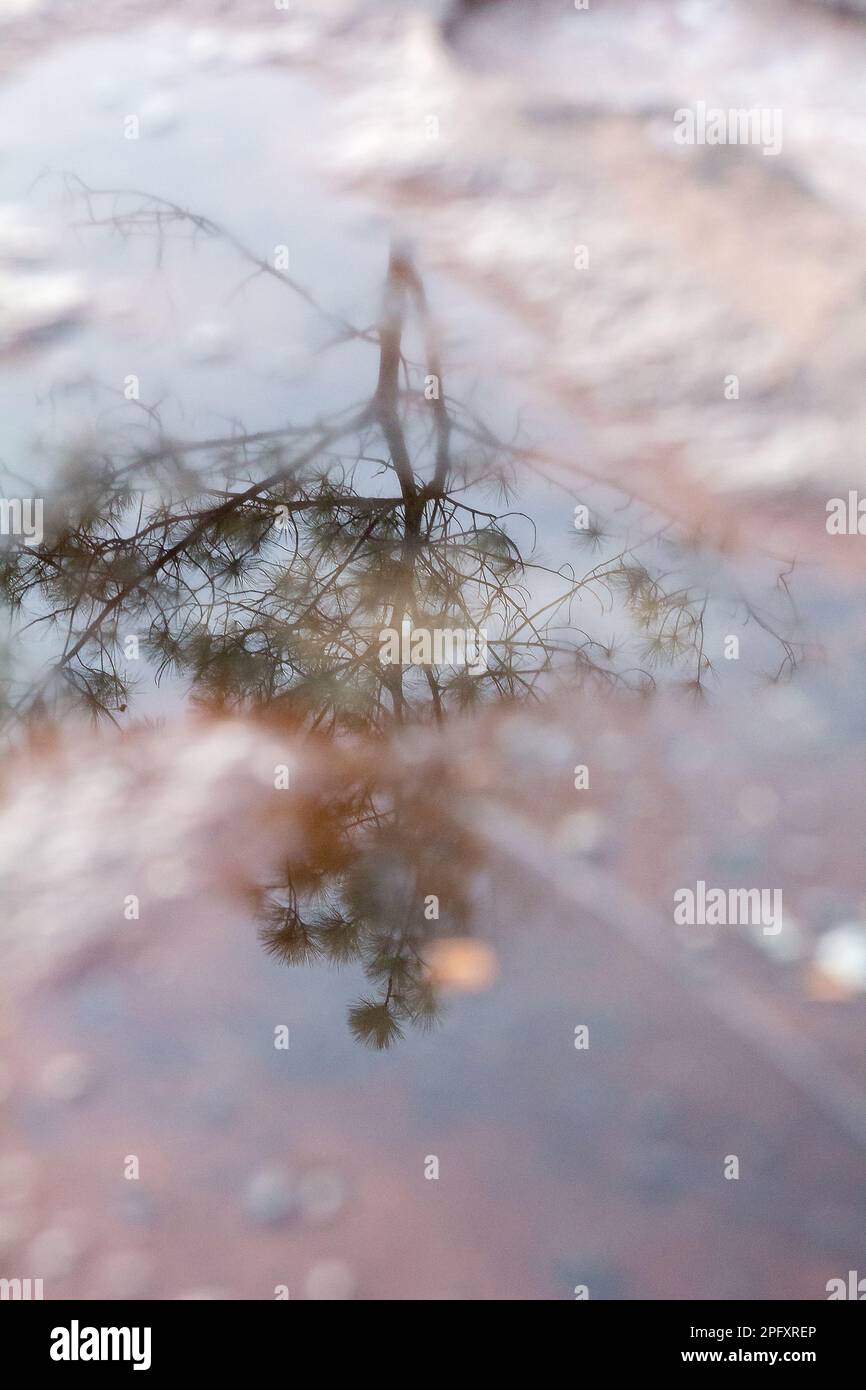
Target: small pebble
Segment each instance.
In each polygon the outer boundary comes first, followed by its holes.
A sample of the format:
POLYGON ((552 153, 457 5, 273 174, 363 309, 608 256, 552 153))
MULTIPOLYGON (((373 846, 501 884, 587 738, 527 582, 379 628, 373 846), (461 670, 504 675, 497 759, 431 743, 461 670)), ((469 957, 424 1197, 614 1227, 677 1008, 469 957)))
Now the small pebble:
POLYGON ((848 993, 866 992, 866 929, 862 923, 856 921, 843 923, 824 933, 817 942, 814 958, 818 971, 848 993))
POLYGON ((297 1196, 291 1180, 285 1170, 277 1167, 261 1168, 249 1178, 244 1191, 243 1199, 244 1207, 253 1220, 261 1224, 268 1225, 279 1223, 293 1214, 297 1207, 297 1196))
POLYGON ((40 1076, 40 1088, 49 1099, 61 1102, 71 1103, 79 1100, 86 1094, 91 1078, 91 1070, 86 1060, 78 1054, 68 1053, 55 1055, 44 1066, 40 1076))
POLYGON ((228 326, 218 322, 205 321, 194 325, 187 336, 186 345, 186 353, 191 361, 201 364, 208 364, 229 361, 234 354, 234 339, 228 326))
POLYGON ((180 107, 175 97, 168 92, 158 91, 145 98, 140 107, 141 127, 144 134, 159 136, 166 134, 175 129, 180 122, 180 107))
POLYGON ((608 825, 606 819, 599 813, 589 810, 582 810, 567 815, 558 820, 555 835, 556 848, 562 852, 593 856, 599 852, 607 840, 608 825))
POLYGON ((346 1262, 337 1258, 318 1261, 310 1270, 305 1281, 305 1295, 308 1300, 332 1300, 343 1301, 352 1299, 355 1292, 355 1280, 351 1270, 346 1262))

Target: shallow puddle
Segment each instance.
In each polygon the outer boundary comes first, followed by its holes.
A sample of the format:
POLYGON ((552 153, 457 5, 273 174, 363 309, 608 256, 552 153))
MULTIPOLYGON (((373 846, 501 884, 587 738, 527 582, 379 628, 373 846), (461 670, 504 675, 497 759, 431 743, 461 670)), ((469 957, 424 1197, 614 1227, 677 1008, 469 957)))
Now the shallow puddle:
MULTIPOLYGON (((497 294, 441 249, 445 196, 424 219, 424 181, 388 198, 390 172, 346 178, 346 107, 314 42, 169 25, 71 41, 8 73, 0 94, 0 395, 6 499, 32 498, 3 557, 5 770, 0 822, 6 1051, 0 1181, 1 1271, 45 1279, 48 1297, 575 1298, 813 1298, 858 1256, 866 1102, 859 1049, 866 991, 861 776, 864 758, 862 576, 856 536, 828 538, 819 488, 768 490, 738 517, 730 492, 707 503, 697 471, 672 478, 654 446, 621 470, 599 442, 616 425, 637 444, 642 423, 566 399, 559 364, 547 364, 516 284, 497 294), (706 913, 706 893, 760 890, 777 891, 781 912, 739 920, 706 913), (702 903, 699 920, 679 921, 673 907, 688 884, 702 903), (745 1181, 724 1178, 732 1154, 745 1181)), ((459 86, 477 58, 470 36, 430 51, 459 86)))

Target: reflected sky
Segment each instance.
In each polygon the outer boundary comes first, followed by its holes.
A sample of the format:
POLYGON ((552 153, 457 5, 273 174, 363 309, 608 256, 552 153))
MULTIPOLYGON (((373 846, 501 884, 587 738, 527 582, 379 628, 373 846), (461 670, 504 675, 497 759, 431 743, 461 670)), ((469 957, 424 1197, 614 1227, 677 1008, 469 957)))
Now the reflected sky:
MULTIPOLYGON (((476 383, 446 371, 443 350, 449 339, 410 249, 398 240, 384 246, 375 289, 356 296, 378 305, 372 321, 350 321, 321 299, 334 289, 301 284, 290 271, 288 246, 262 257, 209 215, 142 190, 93 189, 68 172, 62 179, 63 207, 95 242, 143 242, 164 277, 169 259, 202 272, 200 245, 215 246, 236 262, 234 296, 255 297, 267 334, 292 334, 273 311, 273 300, 302 310, 319 394, 289 382, 284 409, 261 416, 242 390, 223 399, 224 428, 197 436, 176 426, 198 417, 179 394, 194 366, 176 376, 170 402, 142 398, 139 371, 101 389, 121 401, 81 412, 75 429, 55 420, 40 537, 8 547, 1 578, 12 625, 5 695, 8 728, 83 714, 123 729, 137 726, 139 698, 151 716, 182 699, 211 716, 262 714, 299 738, 361 746, 364 768, 335 798, 311 798, 304 808, 305 834, 258 892, 259 937, 267 953, 290 966, 361 963, 370 988, 349 1006, 349 1026, 360 1043, 385 1049, 412 1027, 431 1028, 440 1012, 436 978, 457 968, 458 939, 471 932, 482 847, 449 816, 448 779, 405 764, 388 739, 502 704, 540 706, 563 685, 651 697, 661 684, 703 700, 715 685, 721 624, 758 630, 766 683, 791 677, 802 656, 789 586, 793 563, 781 570, 771 595, 715 596, 700 580, 700 554, 660 519, 614 495, 604 514, 545 478, 544 458, 517 412, 499 400, 490 424, 476 383), (327 367, 332 355, 351 360, 349 382, 327 367), (382 748, 374 770, 369 744, 382 748)), ((216 376, 210 391, 228 392, 221 359, 231 357, 233 380, 256 372, 231 342, 235 322, 228 316, 205 335, 216 376)), ((277 765, 274 788, 290 791, 290 770, 277 765)))

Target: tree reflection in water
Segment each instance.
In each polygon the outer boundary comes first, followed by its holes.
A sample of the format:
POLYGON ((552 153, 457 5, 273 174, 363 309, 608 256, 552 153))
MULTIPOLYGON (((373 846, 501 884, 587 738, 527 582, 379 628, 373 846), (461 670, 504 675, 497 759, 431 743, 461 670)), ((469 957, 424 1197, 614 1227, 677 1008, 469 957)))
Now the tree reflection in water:
MULTIPOLYGON (((158 683, 170 674, 200 708, 265 713, 298 736, 381 748, 381 758, 346 780, 345 792, 304 806, 305 844, 260 893, 258 916, 264 949, 287 964, 361 962, 371 988, 349 1011, 349 1026, 364 1044, 386 1048, 410 1025, 431 1026, 440 1006, 424 953, 431 940, 472 931, 473 889, 483 850, 452 817, 446 760, 436 777, 417 775, 388 749, 392 733, 439 725, 452 713, 503 701, 539 702, 552 683, 567 677, 650 693, 663 666, 700 694, 712 669, 704 648, 705 594, 671 586, 640 559, 633 545, 579 573, 570 560, 552 569, 537 552, 522 554, 515 532, 532 522, 509 504, 521 469, 533 460, 528 446, 499 438, 472 409, 448 392, 433 316, 411 253, 397 245, 390 249, 379 323, 360 330, 319 308, 309 292, 207 219, 151 196, 89 190, 76 183, 91 222, 162 238, 177 223, 228 242, 250 266, 319 311, 338 344, 351 339, 369 348, 371 390, 366 399, 310 423, 189 441, 168 434, 157 410, 148 411, 146 442, 129 432, 99 449, 66 450, 56 496, 46 506, 44 541, 36 547, 8 544, 2 555, 2 591, 19 631, 50 628, 57 653, 38 679, 22 680, 10 669, 4 686, 6 720, 27 723, 77 708, 117 723, 132 701, 130 633, 158 683), (414 630, 486 630, 489 657, 483 668, 382 664, 379 634, 408 618, 414 630), (618 598, 618 618, 637 631, 637 661, 623 660, 613 639, 592 634, 580 624, 587 603, 607 612, 618 598), (404 342, 413 317, 425 360, 410 362, 404 342)), ((599 549, 605 537, 591 528, 574 538, 599 549)), ((796 661, 796 649, 782 637, 782 672, 796 661)))

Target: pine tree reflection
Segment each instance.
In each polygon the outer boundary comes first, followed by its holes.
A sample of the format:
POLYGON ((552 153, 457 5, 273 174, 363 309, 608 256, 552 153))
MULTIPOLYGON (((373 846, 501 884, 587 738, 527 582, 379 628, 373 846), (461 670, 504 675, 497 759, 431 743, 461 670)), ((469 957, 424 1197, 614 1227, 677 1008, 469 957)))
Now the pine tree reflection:
MULTIPOLYGON (((513 532, 524 514, 506 510, 518 459, 526 458, 447 391, 437 336, 420 276, 408 251, 391 248, 379 325, 362 331, 321 311, 340 342, 354 338, 375 356, 375 384, 369 398, 310 424, 189 441, 172 438, 152 410, 146 443, 113 440, 101 450, 67 453, 59 496, 48 503, 42 544, 6 547, 0 572, 3 593, 21 629, 53 628, 60 650, 39 680, 6 684, 6 718, 26 722, 74 707, 117 722, 132 700, 127 641, 135 633, 157 683, 171 673, 206 710, 265 713, 302 737, 380 746, 379 765, 347 780, 346 792, 305 806, 306 843, 259 896, 260 935, 266 951, 288 964, 361 962, 371 988, 348 1012, 352 1031, 365 1045, 387 1048, 409 1024, 430 1026, 440 1008, 423 953, 429 940, 472 930, 472 884, 483 852, 451 818, 447 760, 421 778, 388 753, 393 732, 442 724, 451 713, 502 700, 539 702, 549 681, 565 675, 649 690, 662 663, 683 670, 687 681, 701 691, 710 668, 703 642, 704 597, 685 589, 669 591, 630 548, 579 574, 570 561, 555 569, 521 552, 513 532), (383 664, 379 634, 408 618, 413 629, 490 631, 484 668, 383 664), (577 622, 584 601, 614 594, 644 636, 643 661, 621 670, 614 642, 593 637, 577 622), (424 347, 423 364, 409 362, 403 340, 413 315, 424 347)), ((164 236, 168 226, 188 222, 199 235, 225 238, 253 268, 313 304, 310 294, 209 221, 156 198, 83 190, 91 222, 164 236)))

